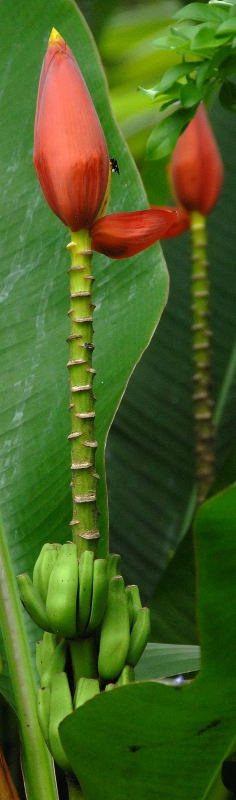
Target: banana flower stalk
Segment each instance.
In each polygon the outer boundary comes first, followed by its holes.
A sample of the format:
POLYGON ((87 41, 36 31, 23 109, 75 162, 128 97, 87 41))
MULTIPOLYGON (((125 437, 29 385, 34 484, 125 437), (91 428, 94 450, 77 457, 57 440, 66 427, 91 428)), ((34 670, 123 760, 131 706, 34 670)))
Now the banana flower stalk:
POLYGON ((194 384, 193 399, 196 439, 195 446, 196 458, 197 501, 201 504, 214 479, 214 435, 211 366, 211 340, 209 298, 209 285, 207 255, 206 215, 210 213, 218 199, 223 181, 223 165, 219 150, 203 103, 200 104, 195 115, 178 140, 171 159, 169 171, 174 194, 183 209, 189 214, 192 245, 192 339, 194 372, 193 377, 194 384))
POLYGON ((108 204, 111 174, 110 162, 106 143, 100 122, 82 75, 71 50, 57 31, 52 29, 46 54, 43 64, 40 78, 36 111, 34 137, 34 164, 43 193, 51 209, 71 231, 87 230, 91 233, 93 249, 115 258, 128 257, 136 254, 160 239, 178 235, 189 226, 189 216, 180 208, 159 208, 155 206, 148 210, 109 215, 101 222, 108 204))
POLYGON ((41 71, 37 101, 34 136, 34 164, 43 193, 51 209, 71 231, 71 242, 67 245, 71 253, 70 284, 70 310, 69 361, 71 429, 70 433, 73 511, 71 523, 74 539, 77 543, 79 554, 89 547, 95 550, 99 536, 96 501, 96 482, 98 477, 95 466, 96 439, 93 387, 94 370, 92 364, 93 338, 93 317, 91 261, 92 250, 96 250, 114 258, 122 258, 131 256, 150 246, 159 239, 177 235, 189 226, 189 217, 185 210, 180 208, 154 208, 128 213, 105 215, 109 199, 111 175, 114 168, 114 159, 110 160, 104 134, 96 111, 82 75, 71 50, 57 31, 53 27, 49 40, 48 47, 41 71))

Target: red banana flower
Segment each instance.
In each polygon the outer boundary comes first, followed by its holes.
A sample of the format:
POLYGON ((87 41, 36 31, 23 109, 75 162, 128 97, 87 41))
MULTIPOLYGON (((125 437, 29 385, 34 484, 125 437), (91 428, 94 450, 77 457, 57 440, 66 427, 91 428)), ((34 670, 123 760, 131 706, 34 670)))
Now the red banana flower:
POLYGON ((123 258, 131 256, 145 249, 160 239, 178 235, 189 226, 189 217, 182 208, 154 207, 147 210, 102 216, 105 212, 108 203, 111 172, 114 167, 115 160, 109 160, 106 142, 97 114, 81 73, 70 49, 58 32, 53 27, 40 77, 36 111, 34 141, 34 165, 45 197, 52 210, 72 231, 88 230, 91 236, 93 249, 115 258, 123 258))
POLYGON ((41 73, 37 101, 34 138, 34 165, 45 197, 50 207, 63 223, 74 231, 88 228, 96 217, 103 204, 110 176, 109 156, 105 139, 100 122, 84 80, 71 50, 56 30, 52 30, 41 73))
POLYGON ((203 215, 207 215, 212 210, 219 196, 223 180, 223 164, 203 103, 200 104, 195 115, 177 141, 170 163, 170 177, 175 196, 180 204, 188 211, 197 211, 203 215))
POLYGON ((116 213, 97 219, 93 224, 91 228, 92 249, 102 253, 112 258, 120 259, 129 257, 134 255, 145 249, 160 239, 173 237, 180 234, 189 227, 189 216, 184 209, 179 208, 161 207, 154 206, 149 209, 133 212, 116 213))

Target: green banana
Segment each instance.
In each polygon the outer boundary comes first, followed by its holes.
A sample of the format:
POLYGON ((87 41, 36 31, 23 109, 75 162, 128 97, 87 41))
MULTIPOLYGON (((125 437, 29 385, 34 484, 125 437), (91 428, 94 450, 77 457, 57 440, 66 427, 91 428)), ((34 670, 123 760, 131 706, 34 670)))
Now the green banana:
POLYGON ((69 638, 74 637, 76 633, 76 613, 78 580, 78 563, 77 558, 76 545, 70 541, 61 546, 58 556, 50 575, 47 594, 46 607, 52 630, 59 633, 63 636, 69 638))
POLYGON ((39 567, 37 579, 38 587, 39 592, 44 602, 46 603, 48 587, 50 577, 51 573, 60 551, 61 546, 56 544, 52 544, 47 546, 43 552, 39 567))
POLYGON ((88 633, 95 630, 100 624, 104 615, 107 601, 108 590, 109 580, 108 582, 107 563, 106 559, 95 559, 94 563, 93 576, 92 601, 90 615, 86 630, 88 633))
POLYGON ((41 677, 52 657, 54 652, 57 645, 57 636, 54 634, 45 631, 42 640, 36 643, 36 666, 39 676, 41 677))
POLYGON ((34 565, 33 572, 33 584, 38 593, 40 593, 39 582, 39 576, 41 567, 41 563, 43 556, 43 555, 46 550, 50 545, 49 543, 45 543, 42 547, 34 565))
POLYGON ((108 554, 107 557, 107 564, 108 578, 109 580, 113 577, 119 574, 120 574, 120 568, 121 556, 118 554, 108 554))
POLYGON ((127 655, 129 647, 130 637, 129 618, 127 597, 122 576, 114 576, 110 581, 108 595, 107 604, 101 627, 98 666, 99 673, 102 678, 108 682, 118 678, 127 660, 127 655))
POLYGON ((61 742, 58 728, 63 719, 73 711, 72 699, 69 685, 66 673, 62 672, 54 675, 54 677, 51 685, 50 700, 49 727, 49 747, 52 755, 55 761, 63 770, 71 772, 71 768, 61 742))
POLYGON ((97 666, 97 645, 94 637, 90 637, 86 638, 83 638, 70 641, 69 646, 75 684, 81 677, 90 678, 96 678, 98 673, 97 666))
POLYGON ((39 688, 37 691, 37 711, 39 723, 41 730, 47 746, 49 746, 49 726, 50 704, 50 690, 49 686, 44 688, 39 688))
POLYGON ((51 685, 51 682, 55 674, 62 672, 65 668, 67 653, 67 643, 65 639, 62 639, 57 645, 52 656, 44 670, 41 676, 41 684, 42 688, 51 685))
POLYGON ((122 686, 134 682, 135 678, 134 670, 133 667, 128 664, 126 664, 123 668, 123 669, 120 675, 116 684, 118 686, 122 686))
POLYGON ((40 596, 34 586, 30 578, 27 574, 21 574, 17 576, 17 580, 21 599, 22 602, 29 614, 37 625, 44 630, 52 632, 52 628, 49 620, 45 606, 40 596))
POLYGON ((104 690, 105 692, 108 691, 109 691, 115 688, 116 684, 109 682, 111 683, 107 683, 104 690))
POLYGON ((136 620, 131 631, 130 638, 130 643, 126 660, 128 664, 134 667, 137 663, 143 652, 147 643, 150 632, 150 611, 147 607, 143 607, 139 609, 138 608, 136 620))
POLYGON ((89 620, 92 600, 93 580, 94 555, 93 551, 86 550, 82 554, 79 563, 79 600, 78 615, 77 628, 79 634, 83 634, 85 631, 89 620))
POLYGON ((137 585, 127 585, 126 589, 128 601, 128 605, 130 620, 130 627, 131 629, 137 617, 137 613, 138 609, 142 607, 140 596, 139 589, 137 585))
POLYGON ((78 682, 76 687, 74 699, 74 708, 76 709, 92 698, 96 695, 100 693, 99 682, 98 680, 84 677, 81 677, 78 682))

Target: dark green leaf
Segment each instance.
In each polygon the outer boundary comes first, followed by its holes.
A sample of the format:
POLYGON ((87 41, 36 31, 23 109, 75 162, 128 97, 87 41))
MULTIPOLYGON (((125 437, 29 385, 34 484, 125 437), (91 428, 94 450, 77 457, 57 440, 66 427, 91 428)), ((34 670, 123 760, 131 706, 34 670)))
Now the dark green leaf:
POLYGON ((193 39, 197 32, 201 30, 203 26, 199 24, 200 25, 192 25, 188 24, 190 25, 185 25, 180 27, 178 26, 171 26, 170 30, 171 30, 172 35, 174 35, 177 40, 180 36, 183 40, 186 40, 186 45, 189 49, 193 39))
POLYGON ((217 29, 217 33, 216 35, 221 37, 223 35, 227 34, 231 34, 235 35, 236 31, 236 16, 232 17, 231 17, 220 25, 217 29))
POLYGON ((130 800, 131 796, 139 800, 151 800, 155 794, 163 800, 169 800, 174 781, 174 800, 204 800, 221 769, 222 762, 235 745, 235 713, 236 693, 235 670, 236 648, 235 631, 236 583, 236 551, 235 547, 236 525, 235 509, 236 499, 236 485, 202 505, 196 521, 196 549, 198 569, 198 615, 200 627, 202 652, 202 666, 199 676, 189 685, 176 688, 152 682, 132 684, 97 696, 64 720, 60 727, 62 742, 87 799, 92 800, 110 800, 112 790, 113 800, 130 800))
POLYGON ((221 65, 221 75, 223 78, 229 76, 227 75, 232 75, 236 73, 236 56, 232 55, 222 61, 220 67, 221 65))
POLYGON ((202 88, 198 88, 195 83, 188 82, 180 87, 180 96, 181 102, 184 108, 190 108, 194 106, 194 111, 197 104, 201 102, 202 96, 202 88))
POLYGON ((196 600, 195 591, 196 575, 193 540, 192 532, 190 530, 178 546, 175 554, 164 573, 159 583, 151 603, 151 638, 158 642, 186 643, 187 644, 196 643, 198 640, 197 626, 195 618, 196 612, 195 604, 196 600))
POLYGON ((198 68, 197 72, 196 81, 196 86, 200 88, 202 88, 203 85, 206 80, 211 76, 212 68, 212 62, 207 60, 206 60, 202 62, 198 68))
POLYGON ((200 648, 196 645, 181 645, 149 643, 135 669, 136 680, 162 679, 177 675, 199 671, 200 667, 200 648))
POLYGON ((147 157, 149 160, 162 158, 169 154, 173 149, 178 137, 181 133, 191 117, 192 113, 186 110, 181 110, 169 116, 159 123, 159 124, 153 131, 147 142, 147 157))
POLYGON ((183 62, 185 63, 177 64, 174 66, 169 68, 164 74, 158 86, 158 90, 161 92, 165 91, 171 87, 178 79, 188 75, 196 70, 197 66, 198 66, 196 62, 183 62))
POLYGON ((175 52, 184 53, 189 50, 189 44, 186 36, 181 34, 181 31, 177 29, 171 29, 171 32, 164 36, 160 36, 154 40, 153 45, 158 49, 167 49, 165 50, 173 49, 175 52))
POLYGON ((230 81, 225 81, 222 85, 219 94, 219 98, 223 106, 227 109, 231 111, 236 111, 236 84, 230 81))
POLYGON ((193 35, 191 42, 191 49, 194 53, 195 50, 199 52, 199 53, 204 52, 211 48, 216 49, 219 44, 215 37, 217 27, 214 25, 202 24, 204 25, 196 26, 196 31, 193 35))
POLYGON ((227 16, 228 12, 228 8, 226 6, 220 7, 220 5, 214 6, 207 3, 190 2, 174 14, 174 18, 179 20, 179 22, 190 19, 194 21, 203 22, 212 22, 223 19, 227 16))

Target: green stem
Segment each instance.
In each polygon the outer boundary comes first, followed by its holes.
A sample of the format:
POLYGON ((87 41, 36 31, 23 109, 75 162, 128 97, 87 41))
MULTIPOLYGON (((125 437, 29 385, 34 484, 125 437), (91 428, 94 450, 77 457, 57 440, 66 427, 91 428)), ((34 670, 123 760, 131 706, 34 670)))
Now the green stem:
POLYGON ((69 346, 69 359, 68 363, 70 383, 71 432, 69 436, 71 448, 72 491, 73 509, 73 515, 71 523, 74 541, 77 542, 78 556, 86 549, 92 549, 96 552, 99 535, 97 520, 96 494, 97 476, 95 466, 95 457, 97 444, 95 436, 95 399, 93 393, 93 379, 95 372, 92 366, 93 338, 93 304, 91 300, 91 290, 93 278, 91 274, 91 245, 88 231, 71 232, 72 242, 66 247, 71 250, 70 285, 70 334, 68 338, 69 346))
POLYGON ((69 800, 85 800, 84 795, 81 789, 81 788, 75 778, 69 777, 67 777, 67 782, 68 790, 69 800))
POLYGON ((28 643, 24 626, 20 603, 3 526, 0 524, 0 551, 1 573, 0 590, 1 612, 1 624, 2 632, 17 715, 19 720, 22 749, 22 763, 26 792, 28 800, 58 800, 58 794, 52 760, 43 739, 40 729, 37 716, 35 686, 28 643))
POLYGON ((207 254, 207 245, 206 222, 205 217, 194 211, 191 216, 192 258, 192 331, 194 374, 194 392, 193 396, 196 439, 196 464, 197 498, 198 504, 202 503, 214 478, 214 440, 213 417, 213 406, 211 382, 211 357, 210 342, 211 332, 209 328, 209 288, 207 254))

